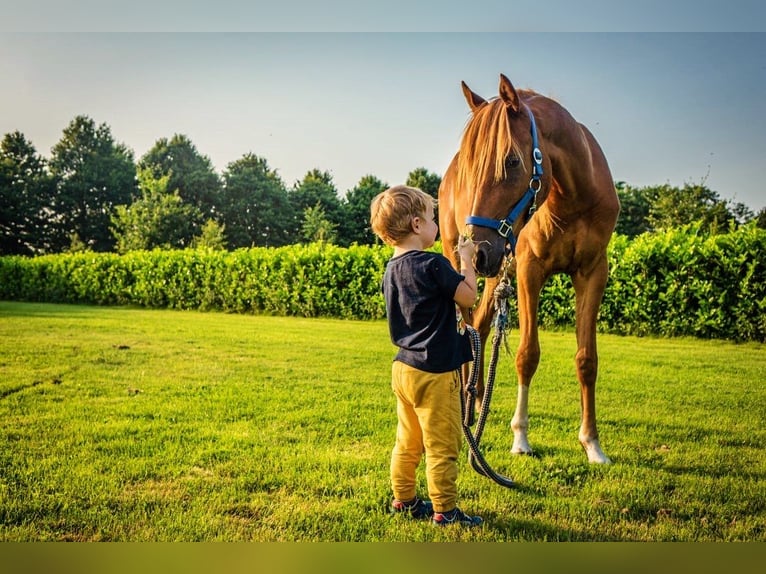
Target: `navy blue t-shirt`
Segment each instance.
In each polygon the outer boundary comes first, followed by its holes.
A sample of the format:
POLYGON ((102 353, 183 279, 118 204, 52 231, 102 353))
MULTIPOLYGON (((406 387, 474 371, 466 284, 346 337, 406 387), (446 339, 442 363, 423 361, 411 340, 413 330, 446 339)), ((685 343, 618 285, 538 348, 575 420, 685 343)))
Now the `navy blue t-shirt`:
POLYGON ((395 359, 423 371, 437 373, 452 371, 473 359, 468 335, 457 330, 454 296, 458 286, 464 279, 442 254, 422 251, 410 251, 389 260, 384 274, 382 288, 385 300, 391 340, 399 349, 395 359))

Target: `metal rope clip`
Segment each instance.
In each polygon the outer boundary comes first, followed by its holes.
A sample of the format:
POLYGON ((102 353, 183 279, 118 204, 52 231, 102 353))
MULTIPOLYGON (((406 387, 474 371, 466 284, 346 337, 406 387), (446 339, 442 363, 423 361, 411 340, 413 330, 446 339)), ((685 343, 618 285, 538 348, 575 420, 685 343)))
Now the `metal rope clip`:
POLYGON ((542 180, 538 175, 534 175, 530 180, 529 185, 529 189, 533 191, 534 195, 532 199, 528 213, 528 217, 531 217, 537 210, 537 198, 538 194, 542 187, 542 180), (537 185, 535 188, 535 182, 537 185))

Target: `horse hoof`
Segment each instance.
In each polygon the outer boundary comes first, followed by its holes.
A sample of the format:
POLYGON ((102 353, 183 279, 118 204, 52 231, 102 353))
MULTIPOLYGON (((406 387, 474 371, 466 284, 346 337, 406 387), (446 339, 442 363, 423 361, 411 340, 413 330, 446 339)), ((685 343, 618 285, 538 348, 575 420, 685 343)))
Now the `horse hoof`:
POLYGON ((530 450, 526 451, 520 450, 512 450, 511 453, 512 454, 516 456, 527 456, 536 458, 534 451, 530 450))
POLYGON ((527 444, 520 445, 514 444, 511 449, 511 454, 516 455, 526 455, 533 456, 533 451, 529 445, 527 444))
POLYGON ((588 461, 593 464, 611 464, 611 460, 603 453, 597 440, 595 440, 588 443, 581 443, 587 455, 588 461))
POLYGON ((589 456, 588 458, 590 463, 593 464, 603 464, 607 465, 612 464, 611 460, 605 455, 602 454, 600 457, 593 457, 589 456))

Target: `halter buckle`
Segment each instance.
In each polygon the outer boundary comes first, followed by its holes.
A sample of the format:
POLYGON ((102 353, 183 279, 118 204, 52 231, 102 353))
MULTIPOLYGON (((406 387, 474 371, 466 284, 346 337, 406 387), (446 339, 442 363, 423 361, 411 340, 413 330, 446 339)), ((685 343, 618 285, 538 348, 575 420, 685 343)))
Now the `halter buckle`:
POLYGON ((507 239, 512 232, 512 224, 505 220, 501 220, 497 229, 498 234, 507 239))

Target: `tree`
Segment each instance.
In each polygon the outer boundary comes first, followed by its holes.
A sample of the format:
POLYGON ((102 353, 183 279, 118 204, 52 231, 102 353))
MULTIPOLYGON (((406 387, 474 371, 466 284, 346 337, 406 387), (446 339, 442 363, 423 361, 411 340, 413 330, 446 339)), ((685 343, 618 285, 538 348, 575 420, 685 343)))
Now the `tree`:
POLYGON ((732 202, 734 201, 728 203, 730 212, 735 220, 739 224, 745 224, 755 219, 757 217, 754 213, 746 204, 739 202, 732 202))
POLYGON ((632 238, 651 230, 648 220, 648 216, 651 204, 656 195, 652 190, 645 188, 633 188, 622 182, 617 182, 615 185, 621 208, 615 231, 619 234, 632 238))
MULTIPOLYGON (((438 192, 442 178, 437 174, 428 172, 425 168, 420 167, 410 172, 406 181, 406 185, 418 188, 427 193, 438 200, 438 192)), ((434 217, 438 222, 438 204, 434 209, 434 217)))
POLYGON ((0 145, 0 255, 13 254, 29 255, 47 250, 49 245, 48 205, 52 195, 52 181, 46 172, 45 161, 22 133, 16 131, 5 135, 0 145))
POLYGON ((766 229, 766 207, 762 207, 759 211, 755 218, 757 228, 766 229))
POLYGON ((339 244, 347 246, 353 243, 364 244, 375 244, 375 238, 370 229, 370 204, 375 196, 387 188, 388 184, 381 182, 376 176, 368 175, 363 177, 355 187, 348 192, 343 203, 344 215, 339 230, 339 244))
POLYGON ((227 242, 225 225, 219 223, 210 218, 203 226, 200 235, 193 238, 191 247, 195 249, 205 249, 217 251, 222 251, 226 249, 227 242))
POLYGON ((715 233, 728 230, 731 226, 745 224, 757 217, 745 204, 722 200, 716 192, 709 189, 703 184, 687 184, 682 188, 673 187, 668 184, 641 188, 632 188, 622 181, 615 184, 621 205, 621 210, 616 229, 617 233, 632 237, 644 232, 671 228, 696 223, 706 232, 715 233))
POLYGON ((183 248, 189 246, 192 235, 192 222, 200 218, 197 208, 183 202, 178 193, 168 193, 169 176, 155 178, 150 169, 145 169, 138 172, 139 186, 142 194, 140 198, 129 205, 118 206, 112 218, 112 231, 116 240, 117 251, 123 253, 134 250, 147 250, 155 248, 183 248))
POLYGON ((442 178, 438 174, 429 172, 425 167, 419 167, 410 172, 406 181, 407 186, 418 188, 427 193, 436 199, 438 198, 438 192, 442 178))
POLYGON ((647 219, 652 229, 666 229, 696 222, 701 223, 703 229, 714 233, 729 229, 729 224, 735 221, 734 217, 728 209, 726 203, 720 199, 719 195, 702 184, 687 184, 681 189, 666 185, 656 188, 656 195, 650 206, 649 213, 647 219))
POLYGON ((221 204, 221 184, 210 159, 206 156, 200 154, 187 136, 176 134, 171 139, 161 138, 155 144, 140 160, 138 165, 139 169, 150 169, 155 178, 169 175, 168 190, 177 193, 184 202, 195 207, 200 215, 192 223, 195 236, 199 232, 204 222, 210 218, 219 219, 221 204))
POLYGON ((221 201, 221 218, 226 225, 229 244, 232 248, 256 246, 280 246, 294 242, 294 213, 285 186, 275 171, 269 168, 266 160, 253 154, 247 154, 238 160, 229 164, 223 174, 223 189, 221 201))
MULTIPOLYGON (((303 216, 308 208, 315 208, 318 204, 322 209, 328 221, 336 227, 339 227, 343 216, 341 202, 331 176, 328 172, 315 169, 308 172, 302 181, 295 184, 289 194, 290 201, 295 214, 303 216)), ((295 233, 300 231, 302 221, 295 221, 295 233)))
POLYGON ((129 203, 136 193, 135 168, 132 151, 114 141, 109 127, 105 123, 98 126, 88 116, 77 116, 64 130, 62 138, 53 148, 50 163, 50 171, 56 182, 52 216, 58 232, 56 239, 58 249, 66 248, 73 237, 78 237, 87 247, 96 251, 108 251, 114 248, 114 240, 110 231, 111 219, 115 206, 129 203))
POLYGON ((319 202, 315 206, 306 208, 304 212, 304 216, 301 230, 304 238, 310 242, 334 243, 336 239, 336 225, 327 219, 324 209, 319 202))

